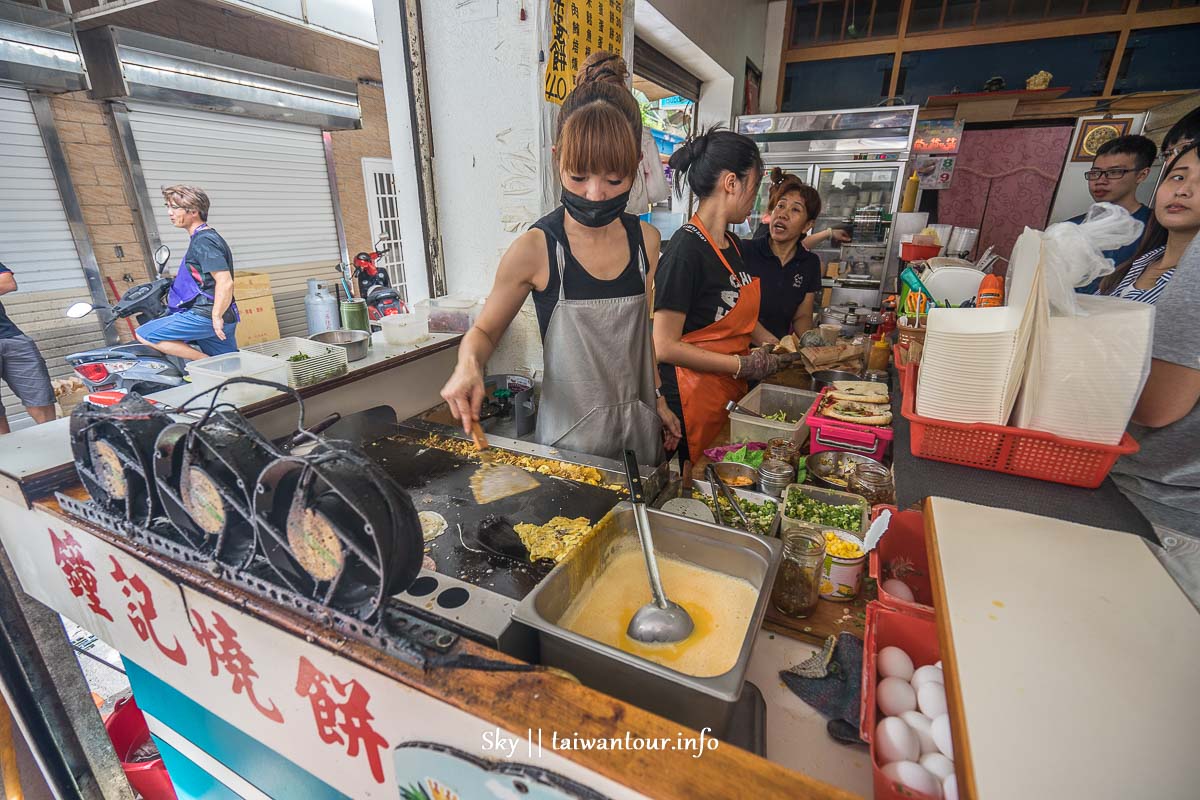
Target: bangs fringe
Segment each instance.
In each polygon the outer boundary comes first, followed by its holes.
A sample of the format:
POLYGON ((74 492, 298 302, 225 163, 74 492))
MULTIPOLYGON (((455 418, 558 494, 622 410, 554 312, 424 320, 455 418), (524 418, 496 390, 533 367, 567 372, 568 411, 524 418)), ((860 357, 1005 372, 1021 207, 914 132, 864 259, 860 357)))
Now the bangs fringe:
POLYGON ((565 123, 560 134, 557 153, 560 167, 570 173, 578 175, 615 173, 625 177, 635 174, 640 154, 640 147, 629 122, 618 109, 607 103, 595 102, 575 111, 565 123))

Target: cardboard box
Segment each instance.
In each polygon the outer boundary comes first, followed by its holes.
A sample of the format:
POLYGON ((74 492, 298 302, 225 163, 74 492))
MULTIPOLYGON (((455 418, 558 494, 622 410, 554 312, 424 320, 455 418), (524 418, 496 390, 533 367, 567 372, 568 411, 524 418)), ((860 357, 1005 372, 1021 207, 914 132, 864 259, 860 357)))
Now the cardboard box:
POLYGON ((271 295, 270 275, 262 272, 238 272, 235 268, 234 287, 234 296, 239 302, 244 299, 260 297, 266 295, 271 295))
POLYGON ((280 336, 274 298, 269 293, 261 296, 244 298, 237 294, 237 303, 241 318, 236 331, 237 340, 239 347, 278 340, 280 336))

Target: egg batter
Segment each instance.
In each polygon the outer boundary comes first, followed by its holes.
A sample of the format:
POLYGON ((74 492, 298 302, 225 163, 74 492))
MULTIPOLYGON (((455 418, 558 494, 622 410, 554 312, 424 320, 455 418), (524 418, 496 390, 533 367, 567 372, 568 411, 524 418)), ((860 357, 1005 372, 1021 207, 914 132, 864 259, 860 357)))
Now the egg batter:
POLYGON ((685 608, 694 621, 695 628, 691 636, 682 642, 667 644, 646 644, 630 639, 625 632, 636 610, 652 600, 645 565, 640 549, 628 549, 613 556, 604 570, 572 602, 558 624, 578 634, 695 677, 711 677, 723 674, 735 666, 758 596, 752 584, 742 579, 722 574, 659 554, 658 563, 665 592, 670 599, 685 608))

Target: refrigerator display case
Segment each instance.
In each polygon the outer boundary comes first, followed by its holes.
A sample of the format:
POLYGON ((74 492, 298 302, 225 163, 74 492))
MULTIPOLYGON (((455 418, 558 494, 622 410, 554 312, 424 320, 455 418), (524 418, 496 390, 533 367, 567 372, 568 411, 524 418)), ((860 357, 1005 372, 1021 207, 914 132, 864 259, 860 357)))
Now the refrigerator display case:
POLYGON ((893 292, 899 263, 891 242, 891 222, 899 208, 917 120, 918 106, 890 107, 743 116, 737 118, 736 130, 754 139, 761 149, 766 171, 752 214, 755 226, 767 211, 771 167, 779 167, 815 187, 822 198, 822 210, 813 227, 817 231, 830 227, 841 227, 852 232, 851 251, 831 242, 815 250, 825 267, 831 262, 838 262, 838 275, 833 280, 832 305, 849 304, 878 308, 884 292, 893 292))

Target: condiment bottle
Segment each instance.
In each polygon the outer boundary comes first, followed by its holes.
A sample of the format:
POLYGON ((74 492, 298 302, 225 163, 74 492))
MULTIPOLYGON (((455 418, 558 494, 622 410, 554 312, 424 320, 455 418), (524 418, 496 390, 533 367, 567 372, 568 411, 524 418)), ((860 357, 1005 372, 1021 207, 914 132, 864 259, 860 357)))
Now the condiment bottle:
POLYGON ((893 478, 890 470, 879 465, 863 463, 858 463, 848 479, 848 489, 851 493, 860 495, 872 506, 883 504, 891 505, 895 503, 895 491, 893 478))
POLYGON ((817 608, 825 555, 825 543, 823 535, 819 532, 805 529, 794 529, 784 534, 782 557, 771 596, 772 603, 778 611, 789 617, 802 618, 811 615, 817 608))
POLYGON ((785 462, 795 467, 799 454, 799 447, 792 439, 783 437, 776 437, 767 441, 767 459, 777 460, 785 462))
POLYGON ((867 367, 870 370, 887 370, 889 355, 889 346, 887 341, 883 339, 879 339, 874 341, 870 351, 867 367))

